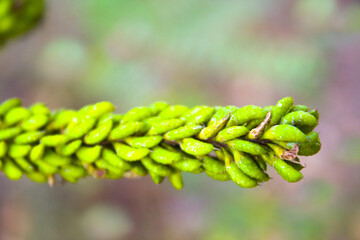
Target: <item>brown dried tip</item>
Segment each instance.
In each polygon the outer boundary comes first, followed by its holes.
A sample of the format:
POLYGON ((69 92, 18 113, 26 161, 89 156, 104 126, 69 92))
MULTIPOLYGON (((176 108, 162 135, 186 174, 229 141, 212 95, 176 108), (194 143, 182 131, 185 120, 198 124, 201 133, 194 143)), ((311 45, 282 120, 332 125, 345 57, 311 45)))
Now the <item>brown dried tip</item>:
POLYGON ((84 163, 83 165, 84 167, 88 172, 91 176, 97 179, 101 179, 105 177, 106 171, 107 170, 98 169, 94 168, 91 164, 84 163))
POLYGON ((126 171, 128 172, 124 173, 123 177, 131 179, 137 179, 142 177, 138 175, 131 171, 126 171))
POLYGON ((55 183, 55 180, 53 176, 52 175, 48 175, 50 176, 47 176, 48 181, 48 185, 51 187, 53 187, 55 183))
POLYGON ((107 170, 102 170, 98 169, 96 170, 91 172, 91 174, 94 178, 101 179, 105 177, 106 171, 107 170))
POLYGON ((249 133, 252 138, 255 139, 261 135, 264 130, 266 126, 270 121, 271 115, 271 111, 269 111, 266 116, 265 118, 257 127, 250 131, 250 133, 249 133))
POLYGON ((299 150, 299 146, 300 145, 296 144, 291 148, 292 149, 288 151, 284 151, 282 155, 281 156, 282 159, 288 160, 292 160, 296 158, 299 150))

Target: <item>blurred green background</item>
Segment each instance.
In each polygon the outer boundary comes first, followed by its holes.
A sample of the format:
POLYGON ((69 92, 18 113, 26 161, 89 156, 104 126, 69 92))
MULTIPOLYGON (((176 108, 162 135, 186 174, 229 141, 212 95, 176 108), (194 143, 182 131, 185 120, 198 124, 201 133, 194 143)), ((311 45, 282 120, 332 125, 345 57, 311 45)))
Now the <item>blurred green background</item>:
POLYGON ((86 179, 77 184, 58 185, 52 189, 45 185, 36 184, 24 179, 18 182, 10 182, 3 174, 0 178, 0 239, 61 240, 101 239, 105 240, 126 239, 174 240, 187 239, 231 240, 240 239, 360 239, 360 14, 360 2, 353 0, 311 0, 287 1, 283 0, 235 1, 162 1, 88 0, 84 1, 52 0, 47 3, 46 16, 41 25, 27 36, 9 42, 0 52, 0 100, 15 96, 21 97, 26 105, 39 101, 46 102, 51 108, 68 107, 78 108, 85 104, 103 100, 113 101, 120 112, 135 106, 148 104, 153 101, 160 100, 192 106, 200 104, 219 105, 275 104, 282 96, 294 96, 296 104, 305 104, 320 111, 320 124, 318 128, 323 145, 321 152, 315 156, 301 159, 307 166, 303 171, 305 177, 300 183, 289 184, 274 173, 271 181, 255 189, 242 189, 230 182, 217 182, 204 175, 184 174, 185 189, 177 192, 167 182, 158 186, 148 177, 138 180, 102 180, 86 179))

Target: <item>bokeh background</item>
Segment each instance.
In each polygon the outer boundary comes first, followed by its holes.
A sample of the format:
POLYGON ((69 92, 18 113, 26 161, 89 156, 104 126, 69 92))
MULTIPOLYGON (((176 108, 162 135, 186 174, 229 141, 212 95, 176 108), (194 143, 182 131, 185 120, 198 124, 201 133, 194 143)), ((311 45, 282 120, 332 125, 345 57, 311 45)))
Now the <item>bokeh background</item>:
POLYGON ((305 104, 320 111, 320 123, 318 127, 323 146, 317 156, 301 158, 307 167, 303 171, 305 177, 300 183, 290 184, 274 173, 271 181, 255 189, 242 189, 230 182, 217 182, 204 175, 184 174, 185 188, 181 191, 174 190, 168 182, 157 186, 148 177, 138 180, 83 180, 76 184, 57 185, 54 189, 25 180, 10 182, 3 174, 0 178, 0 239, 15 240, 148 239, 152 240, 203 239, 215 240, 256 239, 360 239, 360 10, 360 0, 309 0, 209 1, 203 0, 163 1, 89 0, 83 1, 61 0, 48 0, 45 19, 37 29, 26 36, 9 42, 0 52, 0 100, 15 96, 21 97, 26 105, 39 101, 46 102, 51 108, 68 107, 78 108, 85 104, 103 100, 115 102, 119 112, 160 100, 192 106, 200 104, 219 105, 275 104, 282 96, 293 96, 297 104, 305 104))

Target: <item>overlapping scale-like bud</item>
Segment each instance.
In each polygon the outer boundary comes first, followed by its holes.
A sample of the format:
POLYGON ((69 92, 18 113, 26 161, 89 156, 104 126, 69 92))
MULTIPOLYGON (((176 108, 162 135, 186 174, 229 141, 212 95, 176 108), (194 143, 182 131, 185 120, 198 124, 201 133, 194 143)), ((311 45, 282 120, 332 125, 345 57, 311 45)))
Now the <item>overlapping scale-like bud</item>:
POLYGON ((101 102, 86 106, 77 111, 64 109, 52 112, 41 102, 27 108, 23 107, 21 101, 15 97, 0 104, 0 168, 11 180, 18 180, 24 175, 36 182, 48 182, 51 186, 54 182, 54 175, 59 175, 62 179, 73 183, 84 177, 119 179, 125 177, 140 177, 149 174, 154 182, 160 184, 166 176, 176 189, 183 188, 182 171, 197 174, 204 172, 211 178, 221 181, 231 180, 241 187, 252 188, 271 179, 266 171, 268 165, 274 168, 282 178, 290 182, 296 182, 304 178, 300 170, 304 167, 297 156, 308 156, 316 154, 321 148, 318 132, 313 131, 318 123, 319 114, 317 110, 311 110, 303 105, 294 105, 291 97, 282 98, 275 106, 262 107, 250 105, 239 108, 234 106, 220 107, 198 106, 191 108, 181 105, 170 105, 164 102, 158 102, 146 107, 136 107, 124 114, 114 113, 115 107, 109 102, 101 102))
POLYGON ((0 46, 9 39, 20 35, 25 33, 32 28, 39 22, 43 15, 44 9, 44 0, 0 0, 0 46))

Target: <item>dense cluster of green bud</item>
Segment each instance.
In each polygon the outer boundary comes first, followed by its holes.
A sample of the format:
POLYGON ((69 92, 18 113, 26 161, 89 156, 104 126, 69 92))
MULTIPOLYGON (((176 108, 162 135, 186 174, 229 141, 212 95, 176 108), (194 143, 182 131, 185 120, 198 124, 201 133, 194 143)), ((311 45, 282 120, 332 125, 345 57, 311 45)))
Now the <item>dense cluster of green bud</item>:
POLYGON ((44 0, 1 0, 0 3, 0 46, 9 39, 20 35, 25 33, 36 25, 43 16, 44 6, 44 0))
POLYGON ((298 158, 299 155, 308 156, 316 154, 321 146, 318 133, 313 131, 317 125, 319 116, 317 110, 311 110, 303 105, 294 105, 291 97, 282 98, 275 106, 262 107, 250 105, 239 108, 234 106, 220 107, 198 106, 191 108, 181 105, 170 105, 164 102, 157 102, 147 107, 135 107, 123 115, 114 113, 115 106, 107 101, 86 106, 77 111, 71 110, 60 110, 52 112, 41 102, 26 108, 22 106, 21 100, 15 98, 7 100, 0 105, 0 168, 11 180, 19 180, 24 174, 33 181, 54 183, 54 175, 58 174, 66 181, 75 182, 86 176, 101 178, 119 179, 123 177, 132 177, 150 175, 154 182, 160 184, 166 176, 176 189, 183 188, 182 171, 197 174, 204 172, 211 178, 221 181, 231 180, 241 187, 251 188, 271 179, 266 172, 268 164, 272 167, 288 182, 297 182, 304 176, 299 172, 303 167, 298 158))

